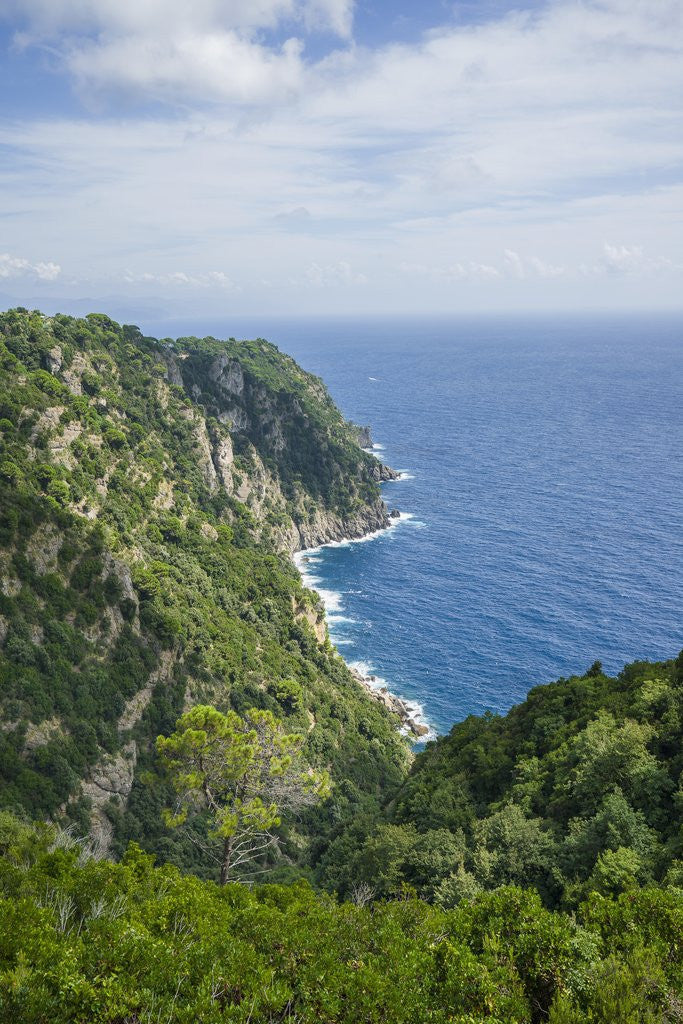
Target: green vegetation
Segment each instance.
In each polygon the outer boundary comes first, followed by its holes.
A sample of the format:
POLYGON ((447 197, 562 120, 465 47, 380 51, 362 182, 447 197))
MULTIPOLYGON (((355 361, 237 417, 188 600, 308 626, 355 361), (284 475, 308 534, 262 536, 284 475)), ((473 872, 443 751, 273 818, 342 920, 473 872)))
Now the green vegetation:
POLYGON ((177 798, 174 810, 164 812, 165 823, 174 828, 184 824, 189 814, 200 809, 208 811, 211 821, 210 835, 223 841, 220 862, 220 883, 225 884, 242 865, 261 857, 264 851, 277 844, 276 826, 281 825, 281 811, 296 809, 330 795, 327 774, 308 770, 301 760, 302 735, 285 733, 280 722, 268 711, 251 709, 242 720, 234 711, 223 714, 211 707, 196 705, 181 717, 173 734, 167 738, 159 737, 156 745, 161 767, 170 777, 177 798))
POLYGON ((547 906, 575 906, 592 892, 613 894, 658 881, 683 886, 683 651, 677 660, 660 664, 636 663, 626 667, 616 679, 605 676, 598 662, 583 676, 533 688, 525 701, 504 716, 470 716, 420 754, 403 786, 387 807, 383 821, 357 822, 353 838, 346 829, 326 851, 322 874, 328 885, 347 893, 361 879, 381 896, 394 896, 407 881, 421 895, 448 907, 483 890, 511 884, 536 887, 547 906))
POLYGON ((394 719, 355 682, 327 639, 321 605, 302 585, 287 553, 303 540, 384 521, 378 482, 387 471, 358 447, 364 431, 344 421, 320 383, 265 341, 155 340, 97 314, 81 320, 16 310, 0 316, 0 1019, 44 1024, 224 1021, 423 1024, 679 1024, 683 1020, 681 946, 683 925, 683 656, 661 664, 635 663, 609 679, 597 662, 585 675, 538 687, 505 716, 469 717, 411 761, 394 719))
POLYGON ((303 738, 303 757, 314 770, 329 771, 335 784, 332 798, 281 829, 282 857, 271 847, 265 864, 283 871, 308 869, 317 845, 336 823, 377 807, 380 794, 400 783, 409 754, 390 717, 365 695, 326 640, 318 598, 304 589, 286 553, 301 528, 360 509, 375 517, 382 508, 375 478, 377 463, 358 447, 356 429, 346 424, 320 383, 266 342, 157 341, 97 314, 81 320, 16 310, 0 315, 0 576, 0 806, 73 821, 83 833, 91 829, 118 855, 131 838, 163 858, 212 877, 215 851, 205 847, 206 823, 198 817, 171 832, 161 817, 174 792, 156 773, 155 740, 170 733, 185 707, 199 702, 242 715, 252 707, 286 720, 286 732, 303 738), (307 446, 289 443, 303 429, 307 446))
POLYGON ((180 875, 173 867, 153 868, 152 859, 133 845, 120 864, 90 859, 87 850, 53 827, 29 828, 6 816, 0 819, 0 914, 5 925, 0 934, 0 1014, 27 1024, 164 1020, 171 1022, 266 1022, 434 1024, 567 1024, 635 1024, 680 1021, 682 907, 681 890, 648 888, 615 898, 593 894, 574 917, 546 910, 535 893, 508 886, 450 911, 431 906, 406 894, 401 901, 360 907, 315 894, 305 883, 249 888, 231 883, 223 887, 180 875))

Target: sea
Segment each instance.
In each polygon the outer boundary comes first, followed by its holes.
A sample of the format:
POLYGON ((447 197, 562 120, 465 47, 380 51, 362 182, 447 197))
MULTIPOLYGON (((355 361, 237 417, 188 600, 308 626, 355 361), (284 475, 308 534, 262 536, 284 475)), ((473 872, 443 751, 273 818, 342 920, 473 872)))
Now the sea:
POLYGON ((342 542, 306 552, 298 561, 306 581, 324 597, 332 640, 345 660, 411 703, 435 736, 470 714, 502 713, 523 699, 532 686, 586 671, 596 659, 612 674, 633 660, 672 658, 683 648, 683 317, 658 315, 569 315, 448 318, 237 318, 152 325, 160 335, 199 334, 268 338, 323 380, 345 416, 372 429, 374 456, 401 472, 400 480, 383 485, 384 499, 402 514, 391 528, 362 542, 342 542))

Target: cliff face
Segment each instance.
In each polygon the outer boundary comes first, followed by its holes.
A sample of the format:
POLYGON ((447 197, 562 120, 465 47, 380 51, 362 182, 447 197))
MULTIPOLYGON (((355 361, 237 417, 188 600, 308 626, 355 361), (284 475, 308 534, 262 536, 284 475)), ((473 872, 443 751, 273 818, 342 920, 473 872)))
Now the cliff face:
MULTIPOLYGON (((389 522, 377 483, 392 473, 359 447, 357 429, 344 420, 321 383, 268 343, 187 339, 159 342, 97 314, 81 320, 19 311, 0 316, 0 803, 24 807, 37 816, 67 816, 115 847, 130 836, 181 861, 187 855, 179 838, 170 851, 158 815, 164 796, 140 781, 153 768, 152 739, 170 728, 184 707, 201 700, 242 711, 251 706, 267 707, 306 735, 310 761, 328 767, 344 787, 342 815, 403 773, 407 753, 390 716, 362 692, 328 642, 318 598, 304 589, 287 555, 295 549, 379 529, 389 522)), ((294 845, 305 859, 306 836, 294 845)))
POLYGON ((377 485, 398 475, 363 449, 372 445, 368 429, 344 421, 320 380, 300 369, 292 360, 264 341, 216 343, 211 340, 181 339, 163 354, 169 381, 180 388, 203 410, 203 415, 229 431, 229 439, 208 436, 205 451, 205 464, 218 470, 219 483, 251 509, 259 523, 276 527, 271 532, 277 547, 291 551, 346 537, 359 537, 389 525, 387 510, 377 485), (229 452, 219 448, 228 444, 229 452))

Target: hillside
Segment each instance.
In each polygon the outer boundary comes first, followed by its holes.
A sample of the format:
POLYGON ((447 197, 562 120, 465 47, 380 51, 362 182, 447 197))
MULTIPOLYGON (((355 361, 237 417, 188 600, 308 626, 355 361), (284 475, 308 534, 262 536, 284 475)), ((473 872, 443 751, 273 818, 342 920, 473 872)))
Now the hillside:
POLYGON ((393 474, 365 452, 367 430, 345 422, 321 383, 265 341, 155 340, 97 314, 81 320, 16 310, 0 315, 0 952, 0 1018, 45 1024, 219 1021, 432 1024, 671 1024, 683 1021, 681 942, 683 903, 683 660, 633 664, 609 678, 597 662, 583 675, 532 688, 526 700, 505 715, 471 716, 412 758, 396 717, 369 696, 331 646, 318 597, 304 588, 289 556, 299 547, 384 526, 389 520, 378 485, 393 474), (257 858, 219 875, 216 856, 221 834, 232 850, 233 814, 257 858), (223 806, 193 799, 217 781, 227 787, 223 806), (300 799, 281 819, 271 794, 285 801, 296 776, 300 799), (279 829, 279 845, 258 846, 259 829, 279 829), (181 791, 190 815, 169 807, 181 791))
POLYGON ((354 835, 347 830, 333 841, 320 869, 327 886, 348 893, 362 879, 379 895, 393 896, 408 882, 421 896, 449 907, 489 889, 511 884, 536 888, 548 906, 575 906, 592 892, 610 894, 655 882, 683 887, 683 651, 676 660, 660 663, 639 662, 628 666, 615 678, 606 676, 597 662, 586 674, 532 689, 525 701, 504 715, 470 716, 420 753, 400 790, 387 804, 381 821, 356 822, 354 835))
POLYGON ((251 707, 270 709, 306 738, 305 753, 311 764, 329 768, 337 785, 324 810, 289 835, 287 863, 306 865, 310 833, 323 836, 329 824, 376 805, 379 793, 395 787, 404 774, 409 750, 396 731, 396 719, 368 698, 330 646, 317 597, 304 589, 288 555, 298 547, 383 526, 389 521, 377 483, 393 474, 361 449, 362 430, 344 421, 321 383, 265 341, 155 340, 97 314, 81 319, 16 310, 0 315, 0 773, 2 806, 28 812, 34 818, 57 817, 95 834, 106 849, 120 852, 131 837, 175 862, 205 873, 211 866, 187 833, 169 835, 162 826, 163 787, 140 782, 152 765, 152 743, 158 733, 169 733, 182 709, 201 701, 240 712, 251 707))

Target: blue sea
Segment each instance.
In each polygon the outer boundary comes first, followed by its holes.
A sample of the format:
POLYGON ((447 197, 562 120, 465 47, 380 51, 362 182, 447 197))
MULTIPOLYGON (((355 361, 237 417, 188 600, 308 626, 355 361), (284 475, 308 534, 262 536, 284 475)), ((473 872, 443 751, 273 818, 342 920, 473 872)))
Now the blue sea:
POLYGON ((404 475, 383 489, 387 504, 403 513, 396 526, 369 541, 318 548, 302 568, 326 601, 332 637, 345 659, 384 681, 390 690, 420 705, 426 721, 439 733, 470 713, 503 712, 522 699, 532 686, 586 670, 598 658, 611 673, 630 660, 671 658, 683 647, 683 317, 525 317, 465 319, 387 319, 227 320, 210 324, 154 325, 163 333, 213 333, 217 336, 265 336, 323 379, 347 418, 371 426, 376 455, 404 475))

